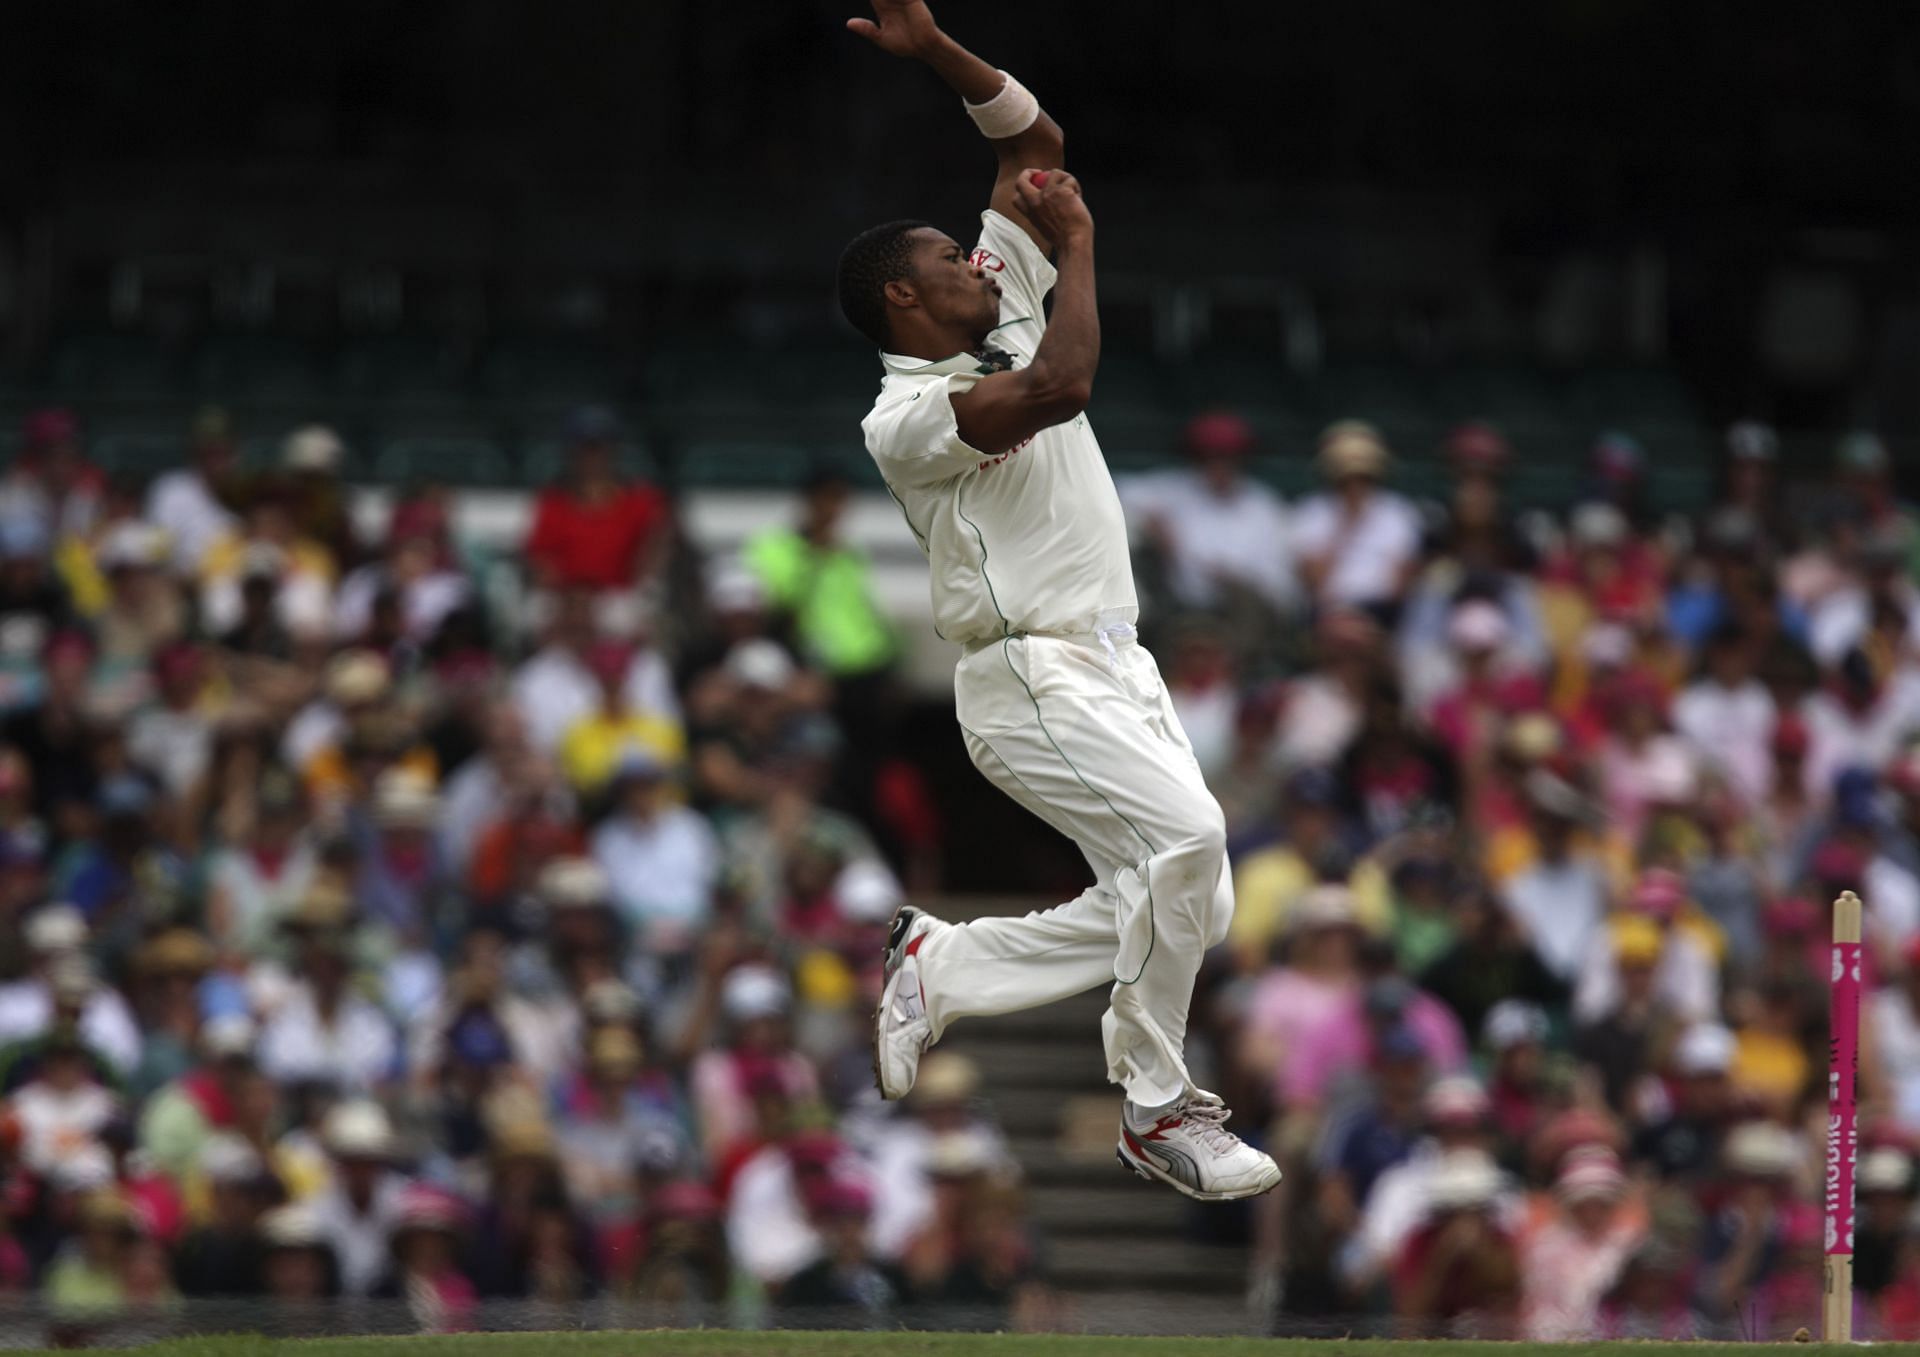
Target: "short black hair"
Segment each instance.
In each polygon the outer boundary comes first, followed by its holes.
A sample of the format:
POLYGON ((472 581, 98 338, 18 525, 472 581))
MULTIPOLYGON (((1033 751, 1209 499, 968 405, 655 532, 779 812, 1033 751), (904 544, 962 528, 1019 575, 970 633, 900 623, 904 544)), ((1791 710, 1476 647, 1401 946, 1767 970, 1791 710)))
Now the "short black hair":
POLYGON ((887 284, 910 274, 911 232, 930 227, 926 221, 905 219, 880 224, 860 233, 845 247, 838 263, 837 278, 841 310, 848 321, 877 346, 886 349, 891 342, 884 289, 887 284))

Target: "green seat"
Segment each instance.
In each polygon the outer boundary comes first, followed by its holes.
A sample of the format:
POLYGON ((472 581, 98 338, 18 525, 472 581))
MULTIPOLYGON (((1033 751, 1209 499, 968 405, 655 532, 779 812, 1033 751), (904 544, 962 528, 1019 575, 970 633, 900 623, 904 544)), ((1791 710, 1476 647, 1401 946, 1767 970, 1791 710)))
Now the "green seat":
POLYGON ((112 332, 75 336, 61 343, 55 351, 52 367, 53 383, 62 390, 148 399, 181 395, 185 386, 185 368, 180 353, 155 338, 137 334, 112 332))
POLYGON ((347 344, 341 354, 338 371, 342 387, 354 395, 417 400, 455 399, 466 394, 468 363, 463 347, 442 337, 415 333, 392 333, 362 337, 347 344))
POLYGON ((682 445, 674 462, 675 480, 680 487, 725 488, 771 487, 790 488, 801 484, 818 462, 809 449, 799 444, 757 439, 694 440, 682 445))
POLYGON ((514 483, 504 449, 490 438, 476 435, 424 435, 394 438, 382 446, 372 466, 375 481, 395 485, 423 482, 435 482, 464 487, 504 487, 514 483))
POLYGON ((196 383, 204 395, 223 400, 253 399, 275 401, 313 400, 326 392, 329 385, 321 356, 305 344, 278 335, 222 335, 206 342, 196 360, 196 383))
MULTIPOLYGON (((545 488, 563 475, 567 465, 568 446, 563 440, 549 439, 526 445, 519 463, 518 476, 519 483, 535 489, 545 488)), ((616 468, 624 475, 652 481, 659 479, 660 470, 652 454, 643 444, 625 441, 615 451, 616 468)))

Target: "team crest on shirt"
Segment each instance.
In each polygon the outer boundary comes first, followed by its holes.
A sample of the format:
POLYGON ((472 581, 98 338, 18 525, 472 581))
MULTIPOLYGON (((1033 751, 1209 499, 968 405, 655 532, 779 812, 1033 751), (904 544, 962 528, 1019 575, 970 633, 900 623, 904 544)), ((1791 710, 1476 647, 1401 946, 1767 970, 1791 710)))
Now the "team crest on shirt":
POLYGON ((976 246, 969 258, 969 265, 995 272, 1003 272, 1006 266, 1004 259, 981 246, 976 246))

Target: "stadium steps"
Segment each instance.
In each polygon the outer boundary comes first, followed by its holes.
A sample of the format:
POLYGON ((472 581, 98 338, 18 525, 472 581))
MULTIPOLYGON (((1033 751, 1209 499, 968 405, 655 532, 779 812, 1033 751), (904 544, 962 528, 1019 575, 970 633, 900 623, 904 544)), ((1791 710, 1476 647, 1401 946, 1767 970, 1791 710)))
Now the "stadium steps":
MULTIPOLYGON (((982 1099, 991 1105, 1025 1174, 1030 1207, 1044 1240, 1050 1278, 1070 1300, 1080 1321, 1095 1329, 1125 1328, 1112 1310, 1115 1303, 1140 1304, 1161 1331, 1201 1333, 1244 1331, 1245 1250, 1194 1241, 1186 1233, 1195 1216, 1195 1205, 1165 1187, 1144 1183, 1117 1165, 1111 1148, 1119 1110, 1119 1092, 1107 1083, 1099 1022, 1108 1002, 1105 989, 1097 989, 1043 1008, 961 1023, 939 1048, 968 1055, 982 1071, 982 1099)), ((951 921, 1018 914, 1046 904, 1028 898, 986 897, 937 901, 935 912, 951 921)))

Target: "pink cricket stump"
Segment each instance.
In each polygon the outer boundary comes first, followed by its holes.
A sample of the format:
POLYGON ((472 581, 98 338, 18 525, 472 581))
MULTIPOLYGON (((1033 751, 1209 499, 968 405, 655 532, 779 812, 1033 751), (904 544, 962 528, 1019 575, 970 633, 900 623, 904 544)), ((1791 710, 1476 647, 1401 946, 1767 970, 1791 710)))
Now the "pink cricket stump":
POLYGON ((1822 1341, 1837 1343, 1852 1341, 1852 1271, 1855 1225, 1855 1173, 1858 1155, 1856 1086, 1858 1065, 1861 982, 1861 901, 1849 890, 1835 900, 1832 931, 1830 1023, 1829 1112, 1825 1182, 1825 1267, 1822 1321, 1822 1341))

